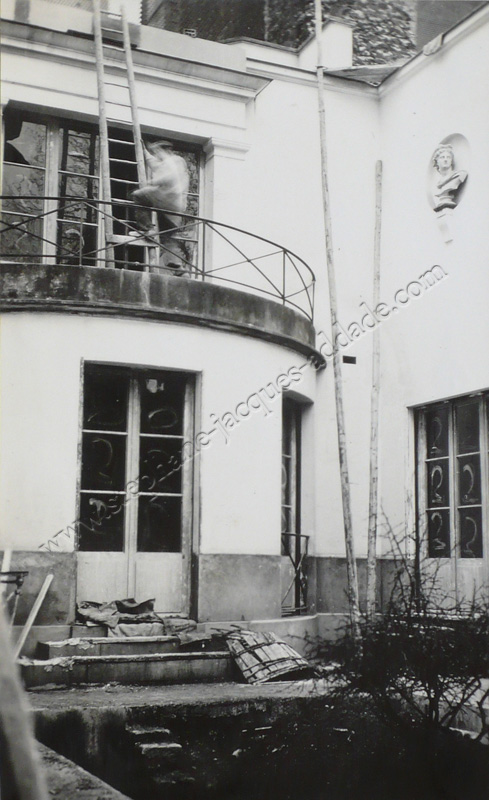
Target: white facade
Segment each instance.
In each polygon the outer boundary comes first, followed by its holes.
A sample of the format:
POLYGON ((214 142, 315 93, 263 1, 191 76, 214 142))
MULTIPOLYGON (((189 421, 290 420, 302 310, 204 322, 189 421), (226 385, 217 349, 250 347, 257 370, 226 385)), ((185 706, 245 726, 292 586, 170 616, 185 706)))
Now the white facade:
MULTIPOLYGON (((229 411, 239 420, 227 438, 219 431, 193 462, 191 511, 192 548, 186 599, 176 611, 196 614, 201 620, 271 618, 280 616, 282 398, 264 401, 264 387, 286 374, 281 386, 302 407, 301 533, 309 538, 309 612, 329 613, 344 609, 344 543, 337 449, 332 365, 319 372, 307 363, 306 345, 247 331, 168 318, 161 320, 117 312, 101 316, 92 308, 30 310, 28 303, 17 310, 6 302, 1 319, 1 468, 2 542, 16 551, 35 551, 76 521, 78 513, 81 369, 84 362, 126 365, 130 369, 179 370, 196 376, 194 432, 207 431, 229 411)), ((383 162, 381 300, 398 308, 379 322, 381 346, 380 490, 382 514, 394 530, 414 529, 415 461, 414 407, 489 390, 487 231, 489 159, 486 144, 489 127, 487 95, 489 12, 483 8, 446 36, 442 48, 432 56, 419 55, 376 87, 350 76, 325 75, 325 98, 332 223, 343 347, 352 324, 363 322, 364 334, 344 349, 357 362, 343 367, 354 532, 357 558, 366 558, 372 336, 369 330, 372 289, 376 161, 383 162), (433 211, 428 188, 432 154, 440 141, 455 141, 469 174, 459 203, 450 216, 448 234, 433 211), (443 279, 419 279, 437 265, 443 269, 443 279)), ((138 103, 143 134, 167 137, 203 147, 200 215, 251 232, 291 249, 309 264, 316 276, 315 311, 316 348, 328 359, 330 332, 324 243, 314 41, 298 54, 252 42, 222 45, 143 27, 135 54, 138 103)), ((98 116, 94 58, 86 37, 91 31, 91 14, 79 11, 32 1, 27 15, 5 29, 2 104, 96 124, 98 116), (68 30, 85 34, 77 39, 68 30)), ((457 579, 464 591, 487 582, 489 558, 489 494, 484 484, 482 507, 485 534, 483 558, 459 559, 457 579)), ((332 70, 351 65, 351 28, 336 21, 324 29, 332 70)), ((91 600, 109 600, 118 587, 109 580, 99 592, 91 600)), ((74 536, 60 536, 55 551, 73 552, 74 536)), ((15 3, 4 0, 2 17, 15 20, 15 3)), ((110 77, 123 85, 122 64, 113 62, 110 77)), ((379 545, 384 555, 391 547, 386 540, 379 545)))

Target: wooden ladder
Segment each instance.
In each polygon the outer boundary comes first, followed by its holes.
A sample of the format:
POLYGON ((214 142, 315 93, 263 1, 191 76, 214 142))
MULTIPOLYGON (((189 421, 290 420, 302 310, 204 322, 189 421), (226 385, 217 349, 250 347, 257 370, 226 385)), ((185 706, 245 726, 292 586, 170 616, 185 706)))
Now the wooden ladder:
POLYGON ((147 180, 143 144, 139 120, 131 42, 131 36, 125 9, 122 5, 121 14, 101 12, 100 0, 93 0, 94 11, 93 24, 95 47, 99 109, 100 153, 103 208, 105 224, 106 266, 111 267, 115 266, 114 245, 131 243, 145 248, 145 271, 149 270, 150 265, 157 263, 158 245, 154 239, 145 239, 143 235, 135 240, 128 236, 114 235, 113 213, 112 182, 134 183, 134 189, 145 185, 147 180), (110 101, 107 97, 107 87, 125 88, 123 84, 107 81, 105 73, 105 62, 112 51, 124 52, 126 87, 128 94, 128 103, 110 101), (122 141, 109 136, 109 123, 121 127, 129 127, 132 132, 133 153, 131 158, 125 159, 115 157, 110 155, 110 143, 122 141), (114 167, 126 164, 127 168, 137 167, 137 182, 114 177, 114 167), (108 116, 107 109, 110 105, 126 107, 129 111, 130 122, 108 116))

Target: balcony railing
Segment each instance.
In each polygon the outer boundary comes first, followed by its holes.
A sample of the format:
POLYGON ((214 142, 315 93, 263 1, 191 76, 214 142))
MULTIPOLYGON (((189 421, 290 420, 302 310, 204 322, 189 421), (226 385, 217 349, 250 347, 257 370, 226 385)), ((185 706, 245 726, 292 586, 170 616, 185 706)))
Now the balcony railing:
POLYGON ((282 616, 295 615, 306 613, 308 609, 307 588, 307 578, 305 569, 309 546, 309 536, 293 532, 282 532, 282 556, 287 557, 288 561, 282 565, 283 594, 282 599, 282 616))
POLYGON ((104 202, 71 197, 4 196, 0 198, 3 207, 0 253, 1 260, 27 265, 53 265, 69 267, 104 267, 165 273, 224 285, 263 296, 299 311, 309 319, 313 319, 315 277, 308 265, 296 254, 276 243, 233 226, 189 214, 175 214, 120 201, 104 202), (106 227, 110 219, 113 235, 106 238, 106 227))

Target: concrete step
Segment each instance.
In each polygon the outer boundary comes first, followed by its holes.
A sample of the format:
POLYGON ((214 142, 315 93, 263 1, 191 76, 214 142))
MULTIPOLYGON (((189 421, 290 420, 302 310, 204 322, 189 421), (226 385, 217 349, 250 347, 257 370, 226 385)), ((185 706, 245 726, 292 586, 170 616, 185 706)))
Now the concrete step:
POLYGON ((174 652, 179 649, 180 641, 178 636, 165 636, 105 637, 91 637, 73 638, 57 641, 39 642, 37 646, 36 655, 38 659, 52 659, 69 656, 138 655, 174 652))
POLYGON ((159 765, 164 763, 165 765, 170 761, 174 761, 182 753, 182 745, 174 741, 170 741, 166 742, 148 742, 144 743, 140 742, 136 743, 136 747, 144 758, 156 763, 159 765))
POLYGON ((105 655, 69 656, 46 660, 20 659, 19 664, 23 680, 27 689, 51 684, 70 687, 82 684, 105 684, 109 683, 130 684, 149 684, 153 683, 172 684, 222 682, 231 681, 234 675, 233 664, 229 653, 219 652, 177 653, 168 653, 133 655, 105 655))
POLYGON ((173 735, 168 728, 157 726, 148 726, 126 725, 126 730, 130 737, 138 743, 153 742, 164 742, 173 741, 173 735))

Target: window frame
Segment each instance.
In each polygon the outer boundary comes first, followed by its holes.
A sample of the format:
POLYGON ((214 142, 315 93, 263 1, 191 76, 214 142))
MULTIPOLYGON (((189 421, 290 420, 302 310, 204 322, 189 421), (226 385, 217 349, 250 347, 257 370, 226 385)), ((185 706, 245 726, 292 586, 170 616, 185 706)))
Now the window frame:
POLYGON ((415 450, 416 456, 416 522, 418 547, 422 559, 436 560, 446 563, 452 569, 454 582, 456 582, 457 564, 470 563, 486 564, 489 560, 489 391, 485 390, 420 406, 414 409, 415 450), (446 456, 430 457, 428 453, 427 428, 427 414, 441 408, 447 408, 448 424, 448 445, 446 458, 448 463, 448 501, 446 506, 440 506, 440 510, 448 509, 449 527, 448 555, 435 555, 430 549, 428 522, 427 513, 435 510, 435 506, 429 504, 428 491, 428 463, 446 456), (460 495, 459 462, 470 453, 459 453, 457 445, 457 416, 459 408, 476 401, 478 408, 478 441, 479 449, 473 452, 480 457, 480 503, 462 503, 460 495), (460 516, 461 508, 477 508, 481 506, 481 555, 470 556, 462 552, 462 534, 460 516))
MULTIPOLYGON (((189 562, 192 549, 192 542, 194 491, 194 471, 193 458, 185 458, 185 443, 194 441, 193 434, 195 427, 196 374, 187 371, 161 367, 136 366, 124 364, 81 360, 81 386, 78 461, 77 504, 77 520, 81 520, 81 501, 84 494, 95 494, 98 490, 85 489, 82 485, 83 455, 84 434, 92 430, 84 428, 84 408, 87 370, 102 373, 106 370, 124 376, 127 381, 127 415, 125 431, 116 432, 126 438, 123 492, 109 490, 111 494, 125 494, 124 507, 124 518, 121 550, 99 550, 104 553, 119 552, 128 558, 128 582, 129 592, 134 591, 134 587, 131 583, 135 575, 132 563, 138 554, 155 552, 161 554, 178 552, 189 562), (147 550, 138 548, 138 509, 139 497, 149 494, 140 488, 140 469, 139 460, 142 437, 155 435, 151 433, 141 433, 140 428, 141 403, 139 393, 141 379, 146 375, 162 375, 170 373, 183 377, 185 384, 182 409, 182 440, 181 489, 178 494, 181 498, 180 550, 147 550), (137 492, 127 489, 135 480, 137 484, 137 492)), ((98 552, 90 548, 80 548, 80 521, 77 526, 75 548, 77 552, 98 552)), ((166 494, 157 492, 152 494, 166 494)))
MULTIPOLYGON (((96 121, 83 120, 67 117, 61 113, 38 112, 14 105, 12 111, 21 115, 23 120, 46 125, 44 197, 53 199, 44 200, 41 213, 44 217, 42 228, 43 241, 39 259, 41 263, 56 263, 58 250, 59 201, 59 180, 62 173, 60 166, 61 130, 70 126, 77 130, 99 134, 99 129, 96 121)), ((186 152, 194 153, 196 157, 196 172, 198 180, 197 192, 189 191, 188 197, 197 199, 197 216, 201 215, 205 196, 204 185, 205 163, 203 147, 199 144, 167 138, 172 143, 177 153, 182 154, 186 152)), ((94 256, 95 266, 105 267, 104 247, 105 237, 104 214, 98 217, 96 245, 98 253, 94 256)), ((195 243, 196 251, 195 267, 202 271, 204 243, 198 229, 195 236, 181 237, 183 242, 195 243)), ((146 129, 143 134, 147 141, 155 141, 162 138, 162 133, 146 129)), ((101 199, 102 191, 101 171, 102 167, 100 153, 98 174, 94 176, 98 182, 97 200, 101 199)), ((115 123, 113 128, 128 129, 115 123)), ((5 211, 9 216, 11 212, 5 211)))
POLYGON ((304 561, 308 554, 309 537, 301 533, 302 458, 303 403, 284 395, 282 402, 281 456, 281 515, 280 532, 281 576, 286 577, 291 565, 294 571, 294 578, 284 596, 281 584, 281 612, 283 617, 305 614, 308 610, 307 586, 304 568, 304 561), (284 459, 288 459, 289 467, 287 474, 287 484, 283 483, 284 467, 284 459), (290 530, 284 530, 284 510, 287 514, 287 526, 290 530), (291 594, 293 605, 286 603, 291 594))

